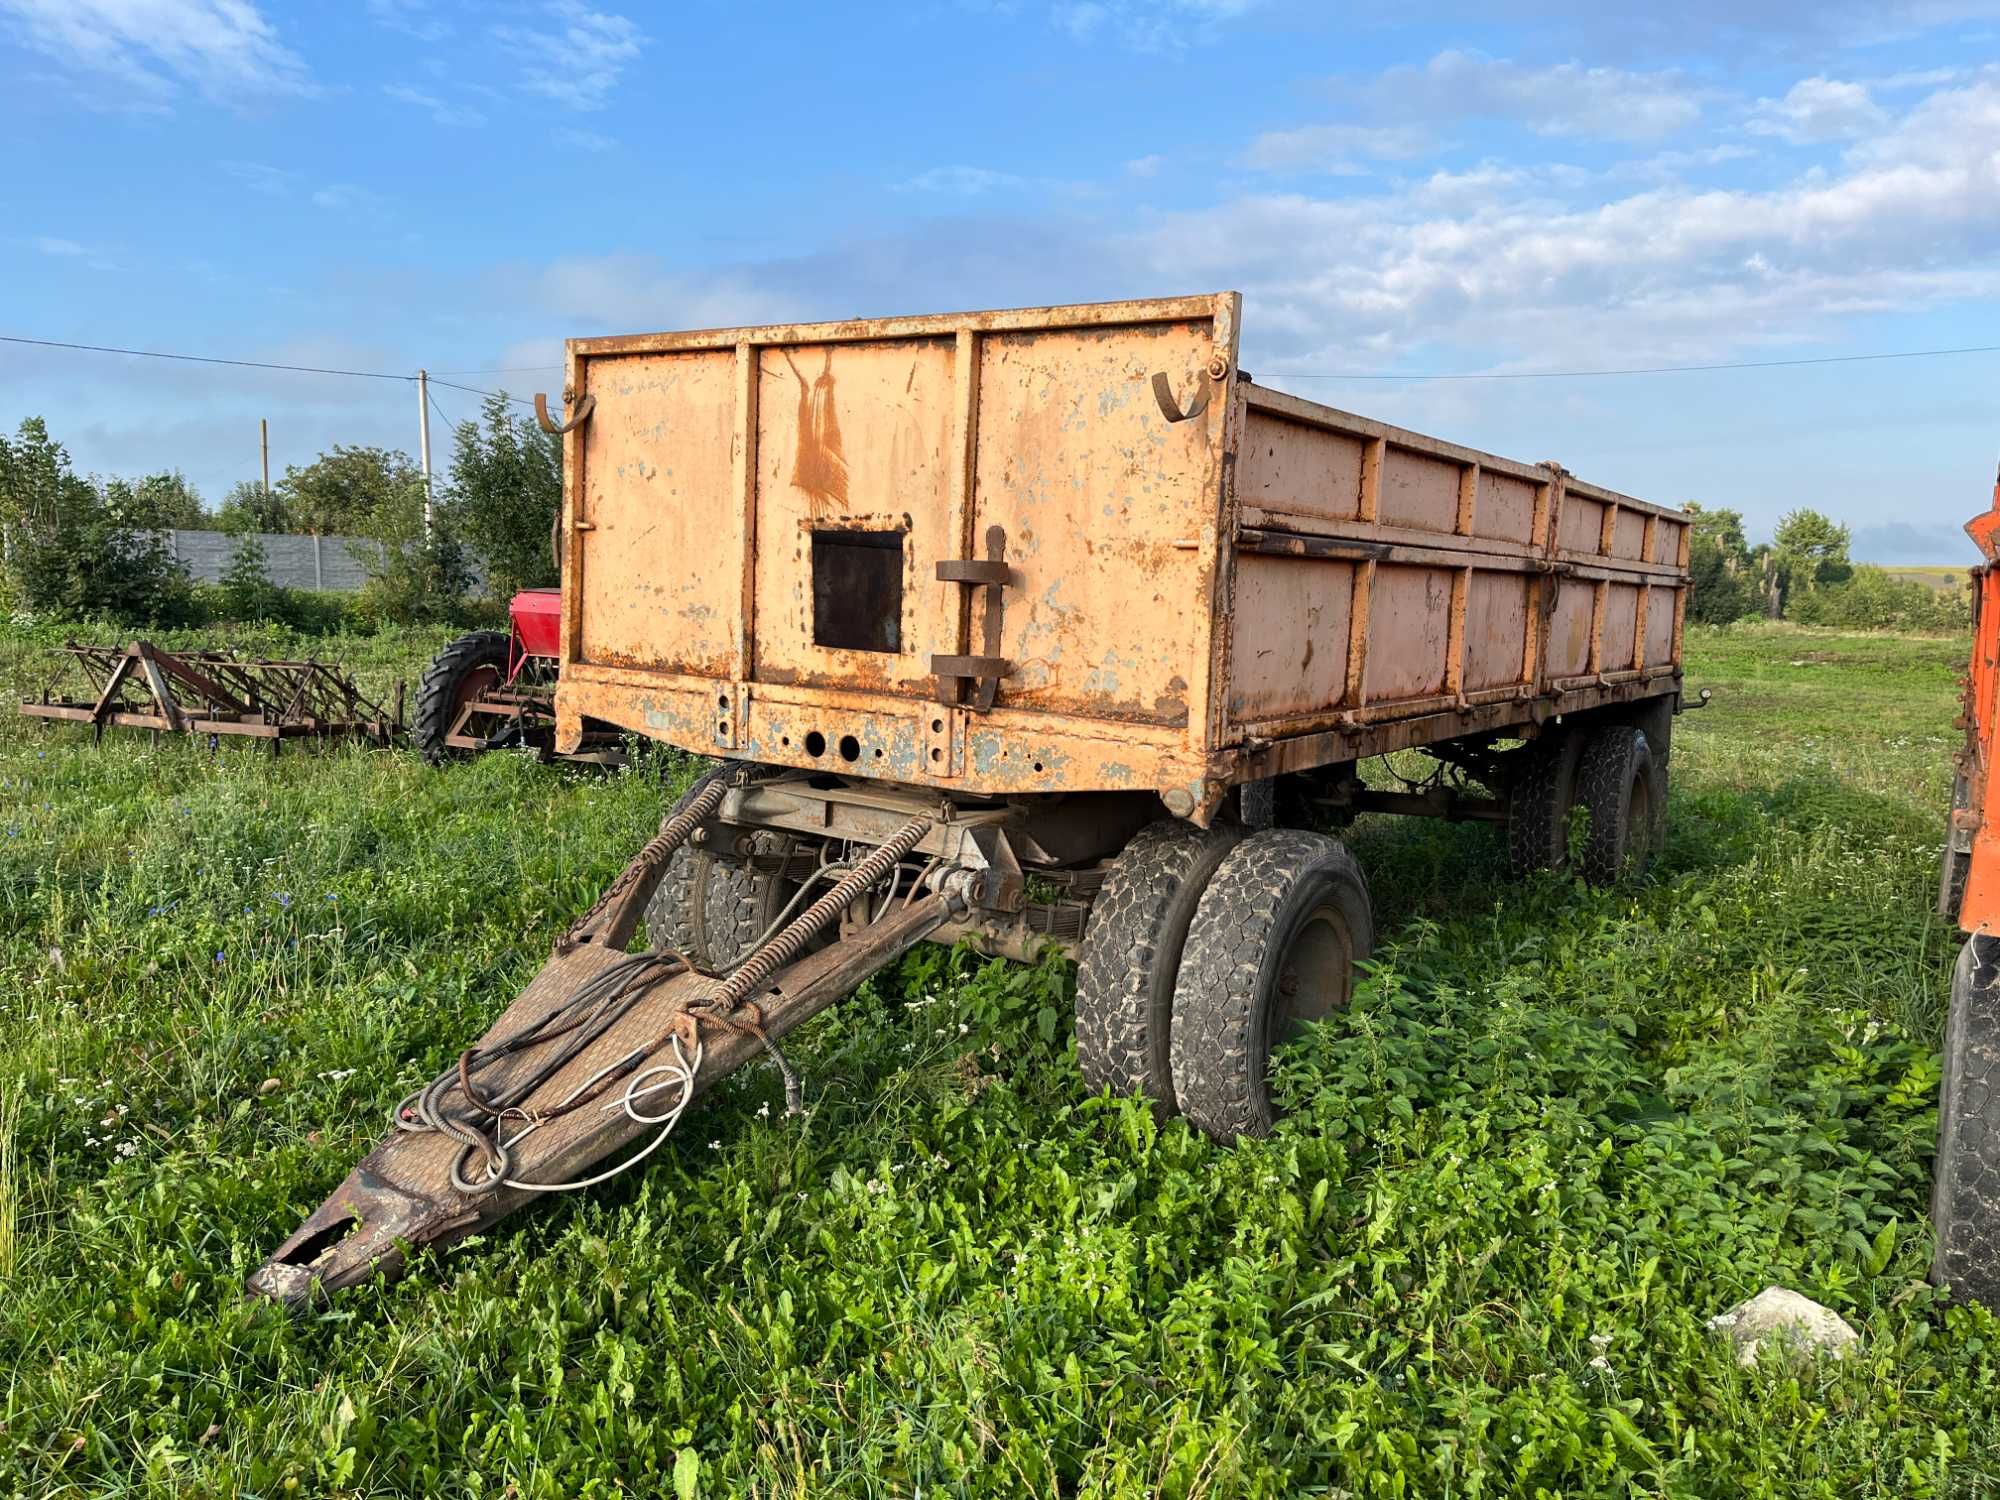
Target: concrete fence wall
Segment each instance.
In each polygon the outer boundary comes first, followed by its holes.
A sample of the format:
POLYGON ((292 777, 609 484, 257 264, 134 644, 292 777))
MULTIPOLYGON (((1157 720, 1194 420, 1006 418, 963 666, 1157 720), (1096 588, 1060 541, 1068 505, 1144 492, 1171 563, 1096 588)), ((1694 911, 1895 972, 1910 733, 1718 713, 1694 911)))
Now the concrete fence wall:
MULTIPOLYGON (((358 547, 366 545, 350 538, 291 534, 257 534, 264 551, 266 580, 277 586, 298 589, 357 591, 367 582, 358 547)), ((198 583, 220 582, 241 539, 219 531, 173 529, 166 534, 171 553, 198 583)))

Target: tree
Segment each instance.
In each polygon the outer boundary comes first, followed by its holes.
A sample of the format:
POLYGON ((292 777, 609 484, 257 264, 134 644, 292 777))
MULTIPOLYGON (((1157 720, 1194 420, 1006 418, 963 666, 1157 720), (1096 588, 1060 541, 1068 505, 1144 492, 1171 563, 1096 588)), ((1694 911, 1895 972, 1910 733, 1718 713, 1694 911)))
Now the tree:
POLYGON ((447 495, 455 530, 481 562, 489 592, 505 598, 521 588, 558 582, 550 541, 552 525, 562 500, 562 457, 560 437, 544 432, 533 420, 513 415, 504 392, 485 400, 481 423, 464 422, 455 429, 456 448, 447 495))
POLYGON ((36 613, 83 617, 101 615, 148 623, 172 623, 191 614, 193 597, 184 568, 171 556, 157 521, 160 512, 132 486, 115 481, 101 488, 72 472, 66 450, 50 436, 41 418, 24 419, 12 441, 0 437, 0 523, 5 533, 4 560, 8 590, 19 604, 36 613))
POLYGON ((120 506, 139 524, 157 529, 200 529, 208 518, 200 495, 178 470, 157 473, 132 481, 113 479, 104 484, 107 501, 120 506))
POLYGON ((275 491, 292 528, 322 535, 376 536, 379 531, 378 513, 408 505, 413 495, 421 500, 422 475, 408 455, 396 450, 338 444, 305 467, 289 466, 275 491))
POLYGON ((1690 570, 1693 586, 1689 609, 1690 618, 1703 623, 1729 623, 1756 611, 1754 558, 1744 532, 1741 513, 1730 509, 1707 509, 1691 502, 1687 507, 1693 518, 1689 546, 1690 570))
POLYGON ((1845 581, 1853 572, 1848 556, 1850 531, 1815 511, 1803 508, 1786 513, 1777 527, 1772 544, 1772 565, 1779 599, 1788 603, 1796 593, 1810 592, 1824 585, 1845 581))
POLYGON ((224 605, 229 618, 242 621, 261 620, 276 616, 281 598, 280 591, 268 580, 266 552, 257 533, 253 531, 238 532, 236 542, 220 581, 224 605))
POLYGON ((267 490, 257 481, 239 481, 226 494, 215 517, 218 528, 233 535, 252 533, 284 533, 293 530, 281 493, 267 490))

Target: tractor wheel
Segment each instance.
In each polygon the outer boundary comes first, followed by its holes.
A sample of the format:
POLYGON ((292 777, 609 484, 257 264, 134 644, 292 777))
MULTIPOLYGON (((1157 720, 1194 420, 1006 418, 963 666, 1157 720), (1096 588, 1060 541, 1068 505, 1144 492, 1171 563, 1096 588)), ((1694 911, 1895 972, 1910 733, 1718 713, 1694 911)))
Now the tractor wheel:
POLYGON ((1604 888, 1644 874, 1651 861, 1655 846, 1657 781, 1650 745, 1644 732, 1628 724, 1612 724, 1596 729, 1586 737, 1575 774, 1577 798, 1588 814, 1588 831, 1581 858, 1582 873, 1590 883, 1604 888))
POLYGON ((506 678, 510 648, 510 636, 500 632, 475 631, 453 640, 436 656, 421 678, 411 732, 412 742, 427 761, 437 765, 457 753, 445 742, 465 704, 500 685, 506 678))
POLYGON ((1329 836, 1279 828, 1249 836, 1226 854, 1199 900, 1177 976, 1170 1039, 1173 1079, 1178 1106, 1190 1121, 1217 1140, 1268 1134, 1276 1120, 1268 1079, 1271 1051, 1303 1025, 1345 1006, 1351 999, 1359 962, 1371 954, 1375 926, 1364 874, 1346 846, 1329 836))
POLYGON ((1939 1113, 1940 1129, 1932 1202, 1936 1244, 1933 1279, 1950 1287, 1954 1295, 2000 1309, 2000 938, 1977 934, 1968 939, 1959 954, 1947 1019, 1939 1113))
POLYGON ((1573 806, 1581 741, 1579 736, 1554 728, 1542 738, 1518 753, 1520 768, 1509 787, 1507 829, 1510 872, 1519 879, 1541 870, 1565 870, 1569 864, 1570 811, 1573 806))
POLYGON ((1077 1056, 1082 1074, 1091 1088, 1148 1095, 1162 1120, 1175 1111, 1169 1040, 1175 984, 1189 927, 1201 894, 1214 870, 1243 837, 1242 828, 1223 824, 1204 830, 1184 822, 1162 821, 1141 829, 1119 854, 1091 910, 1079 957, 1076 1008, 1077 1056))
MULTIPOLYGON (((683 845, 671 858, 646 909, 647 932, 653 948, 680 952, 706 972, 720 972, 741 960, 782 911, 797 889, 796 885, 777 876, 730 863, 692 845, 683 845)), ((698 779, 674 806, 669 816, 687 806, 709 783, 730 773, 731 767, 719 767, 698 779)))

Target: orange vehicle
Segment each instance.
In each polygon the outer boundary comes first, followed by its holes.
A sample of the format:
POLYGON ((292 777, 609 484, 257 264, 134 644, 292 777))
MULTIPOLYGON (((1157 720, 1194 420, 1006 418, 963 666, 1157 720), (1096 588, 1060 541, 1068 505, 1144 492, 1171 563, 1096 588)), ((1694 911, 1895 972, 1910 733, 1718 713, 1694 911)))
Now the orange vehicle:
POLYGON ((557 751, 600 724, 720 759, 461 1067, 406 1101, 393 1135, 259 1273, 259 1289, 292 1300, 480 1227, 538 1193, 599 1180, 591 1164, 655 1128, 730 1067, 763 1050, 786 1072, 779 1038, 918 940, 969 941, 1008 957, 1063 949, 1078 958, 1076 1041, 1085 1079, 1227 1138, 1271 1129, 1270 1053, 1292 1029, 1346 1003, 1377 926, 1364 871, 1335 831, 1365 811, 1499 823, 1516 871, 1569 867, 1603 884, 1643 871, 1661 837, 1688 585, 1688 516, 1572 477, 1349 414, 1258 385, 1238 367, 1240 297, 1224 293, 1173 299, 570 341, 564 402, 565 459, 557 751), (1431 770, 1386 789, 1360 775, 1369 757, 1423 750, 1431 770), (651 946, 625 953, 643 918, 651 946))
POLYGON ((1933 1215, 1937 1238, 1934 1278, 1960 1294, 2000 1307, 2000 775, 2000 594, 2000 480, 1996 480, 1993 507, 1965 527, 1987 561, 1972 570, 1973 644, 1960 723, 1967 738, 1960 752, 1942 861, 1938 912, 1967 935, 1957 962, 1947 1018, 1933 1215))

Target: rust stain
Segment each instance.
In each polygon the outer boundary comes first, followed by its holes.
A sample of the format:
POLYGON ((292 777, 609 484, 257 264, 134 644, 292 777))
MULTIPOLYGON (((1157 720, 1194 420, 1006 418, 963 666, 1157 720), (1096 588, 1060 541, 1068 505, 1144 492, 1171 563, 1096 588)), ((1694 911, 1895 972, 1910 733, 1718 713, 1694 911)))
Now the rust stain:
POLYGON ((784 351, 785 360, 799 384, 798 445, 791 482, 806 494, 815 517, 828 508, 846 508, 848 469, 834 401, 830 346, 824 353, 822 372, 809 383, 788 349, 784 351))

